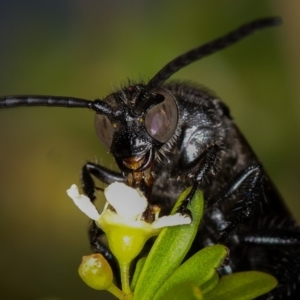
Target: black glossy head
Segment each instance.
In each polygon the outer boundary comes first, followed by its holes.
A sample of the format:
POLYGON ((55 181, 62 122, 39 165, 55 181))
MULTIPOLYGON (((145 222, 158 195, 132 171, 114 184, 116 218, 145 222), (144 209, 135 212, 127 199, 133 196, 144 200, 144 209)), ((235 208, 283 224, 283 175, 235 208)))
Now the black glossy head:
POLYGON ((157 89, 154 93, 148 94, 144 93, 144 85, 130 85, 121 90, 110 95, 104 99, 104 103, 109 107, 109 113, 105 114, 96 114, 95 125, 97 134, 100 140, 113 155, 115 156, 116 160, 123 160, 130 159, 134 157, 138 159, 148 155, 150 151, 157 149, 171 138, 176 129, 178 121, 178 110, 175 98, 166 90, 162 88, 157 89))

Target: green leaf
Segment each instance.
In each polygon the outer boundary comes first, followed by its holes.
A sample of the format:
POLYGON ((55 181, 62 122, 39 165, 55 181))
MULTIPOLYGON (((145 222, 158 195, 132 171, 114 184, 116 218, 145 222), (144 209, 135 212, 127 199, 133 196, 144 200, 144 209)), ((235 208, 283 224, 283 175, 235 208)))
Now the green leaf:
POLYGON ((203 294, 204 294, 210 291, 211 290, 218 284, 219 280, 219 276, 217 272, 215 272, 212 278, 205 282, 204 284, 200 286, 200 288, 203 294))
MULTIPOLYGON (((143 300, 153 299, 154 295, 169 276, 173 273, 183 260, 190 247, 197 232, 202 215, 204 202, 202 193, 198 190, 197 190, 189 207, 193 217, 193 221, 191 225, 184 225, 164 228, 159 235, 150 251, 136 286, 134 299, 143 300)), ((175 213, 177 208, 189 193, 190 189, 188 187, 180 196, 171 214, 175 213)))
POLYGON ((217 299, 228 300, 248 300, 253 299, 268 292, 274 288, 277 284, 277 280, 272 276, 268 274, 262 272, 256 271, 248 271, 246 272, 242 272, 236 273, 222 277, 218 285, 213 289, 210 292, 206 293, 204 299, 207 300, 213 300, 217 299))
POLYGON ((174 287, 170 290, 164 295, 164 300, 203 300, 203 298, 202 293, 200 289, 196 284, 190 282, 186 282, 181 284, 174 287))
POLYGON ((139 259, 136 265, 133 277, 131 283, 131 285, 130 286, 132 291, 134 291, 135 287, 141 272, 145 263, 146 259, 146 257, 143 257, 139 259))
POLYGON ((154 300, 164 299, 164 295, 167 291, 171 289, 176 285, 186 282, 192 282, 198 286, 200 286, 211 279, 216 273, 215 269, 220 266, 227 255, 228 251, 226 247, 222 245, 214 245, 205 248, 195 254, 190 258, 183 264, 168 278, 155 295, 154 300))

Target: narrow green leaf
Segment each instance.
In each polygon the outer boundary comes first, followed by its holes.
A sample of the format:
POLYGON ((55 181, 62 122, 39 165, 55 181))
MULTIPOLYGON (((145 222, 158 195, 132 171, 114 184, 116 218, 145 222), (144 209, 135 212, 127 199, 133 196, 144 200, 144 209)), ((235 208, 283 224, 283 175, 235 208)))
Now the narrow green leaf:
POLYGON ((256 271, 249 271, 245 272, 240 272, 225 276, 221 278, 218 285, 213 289, 209 292, 205 294, 205 300, 213 300, 217 299, 228 300, 248 300, 253 299, 268 292, 274 288, 277 284, 277 280, 272 276, 268 274, 262 272, 256 271))
MULTIPOLYGON (((191 225, 184 225, 164 228, 159 235, 150 251, 136 286, 134 299, 143 300, 153 299, 155 293, 180 264, 184 258, 190 247, 197 232, 203 211, 203 204, 204 202, 202 193, 200 191, 196 191, 195 195, 189 207, 193 217, 193 221, 191 225)), ((188 194, 191 188, 188 188, 181 194, 172 211, 173 215, 176 211, 176 209, 188 194)))
POLYGON ((142 270, 146 260, 146 257, 143 257, 139 259, 136 265, 133 277, 131 283, 130 288, 131 286, 131 291, 134 291, 136 284, 142 270))
POLYGON ((171 289, 176 285, 186 282, 194 282, 198 287, 202 285, 213 277, 216 272, 215 270, 220 266, 227 255, 228 251, 226 247, 222 245, 214 245, 205 248, 195 254, 190 258, 183 264, 168 278, 155 295, 154 300, 164 299, 164 295, 167 291, 171 289))
POLYGON ((186 282, 181 284, 174 287, 165 294, 164 299, 165 300, 203 300, 203 298, 202 293, 200 289, 197 285, 190 282, 186 282))

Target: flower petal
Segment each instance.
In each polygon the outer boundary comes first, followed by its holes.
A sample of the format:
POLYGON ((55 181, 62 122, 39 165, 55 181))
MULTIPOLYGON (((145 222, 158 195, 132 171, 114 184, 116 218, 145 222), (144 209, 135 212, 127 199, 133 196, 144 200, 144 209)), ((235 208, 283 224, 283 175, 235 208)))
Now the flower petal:
POLYGON ((108 202, 113 206, 117 213, 119 215, 127 219, 135 219, 145 211, 148 205, 146 197, 143 194, 139 189, 135 189, 126 185, 126 184, 118 182, 114 182, 107 187, 104 191, 105 196, 108 202))
POLYGON ((96 221, 98 220, 100 215, 99 214, 96 208, 88 197, 84 195, 79 194, 77 186, 74 184, 73 184, 70 189, 67 190, 67 193, 70 198, 72 198, 73 201, 78 208, 90 218, 96 221))
POLYGON ((168 216, 164 216, 155 221, 151 224, 154 229, 170 226, 185 225, 191 224, 192 221, 190 217, 181 215, 180 213, 176 213, 176 214, 168 216))

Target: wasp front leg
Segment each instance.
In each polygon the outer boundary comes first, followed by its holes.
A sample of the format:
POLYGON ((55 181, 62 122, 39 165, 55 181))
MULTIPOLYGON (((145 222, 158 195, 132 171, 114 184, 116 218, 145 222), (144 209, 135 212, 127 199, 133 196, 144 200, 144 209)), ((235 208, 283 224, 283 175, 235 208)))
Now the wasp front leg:
POLYGON ((83 167, 82 169, 81 178, 84 193, 89 197, 92 202, 96 199, 95 192, 97 189, 93 180, 92 175, 96 177, 97 179, 106 184, 110 184, 117 181, 118 182, 126 182, 126 178, 124 177, 119 173, 115 172, 97 164, 91 162, 87 162, 83 167))
POLYGON ((92 221, 88 231, 90 243, 90 246, 94 252, 102 254, 108 262, 113 271, 115 279, 117 280, 117 283, 120 283, 119 273, 119 267, 118 263, 116 259, 107 246, 102 240, 105 235, 105 234, 102 229, 101 229, 96 225, 95 221, 92 221))
MULTIPOLYGON (((96 178, 102 182, 106 184, 110 184, 117 181, 121 182, 125 182, 126 180, 122 175, 116 172, 110 170, 104 167, 91 162, 87 162, 83 167, 81 177, 83 188, 84 193, 88 196, 92 203, 96 200, 95 191, 99 188, 96 188, 92 175, 96 178)), ((89 234, 90 246, 95 252, 100 253, 106 258, 113 270, 114 274, 118 274, 118 265, 116 260, 107 246, 102 240, 104 233, 96 224, 93 220, 89 228, 89 234)))

